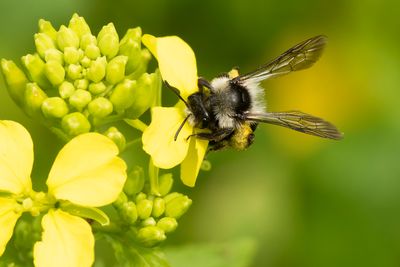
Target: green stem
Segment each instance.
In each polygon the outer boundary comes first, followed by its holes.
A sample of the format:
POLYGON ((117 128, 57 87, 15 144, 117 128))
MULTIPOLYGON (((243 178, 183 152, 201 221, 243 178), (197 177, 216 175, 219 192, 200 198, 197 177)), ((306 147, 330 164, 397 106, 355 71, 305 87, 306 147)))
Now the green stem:
POLYGON ((133 119, 135 120, 129 119, 124 119, 125 122, 132 127, 142 132, 144 132, 144 131, 148 126, 140 120, 138 119, 133 119))
POLYGON ((124 118, 125 114, 116 114, 118 115, 109 116, 105 118, 101 119, 95 119, 94 118, 93 123, 96 127, 111 123, 113 123, 122 120, 124 118))
POLYGON ((128 149, 140 143, 141 141, 141 137, 139 138, 137 138, 133 140, 126 143, 125 149, 128 149))
POLYGON ((159 168, 155 167, 151 158, 150 157, 149 164, 149 170, 148 168, 149 174, 150 190, 150 194, 157 196, 160 196, 159 189, 159 168))

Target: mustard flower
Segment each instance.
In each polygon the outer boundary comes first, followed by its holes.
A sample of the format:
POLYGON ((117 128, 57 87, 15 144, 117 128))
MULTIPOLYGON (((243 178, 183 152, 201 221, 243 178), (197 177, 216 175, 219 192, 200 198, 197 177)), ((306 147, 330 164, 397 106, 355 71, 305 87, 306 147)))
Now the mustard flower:
POLYGON ((94 238, 89 224, 86 220, 71 213, 65 208, 66 204, 84 208, 92 208, 107 205, 115 201, 122 190, 126 179, 126 163, 118 156, 118 148, 109 138, 97 133, 89 133, 80 135, 74 138, 61 149, 54 162, 47 179, 48 193, 32 191, 32 184, 30 176, 34 157, 32 140, 26 129, 18 123, 11 121, 0 121, 0 227, 0 257, 3 253, 5 248, 13 233, 14 226, 23 212, 29 212, 35 217, 45 212, 41 222, 43 230, 42 235, 42 240, 35 244, 33 252, 35 266, 91 266, 94 261, 94 238))
MULTIPOLYGON (((196 129, 188 123, 183 126, 177 139, 174 139, 175 134, 179 127, 186 117, 185 108, 181 100, 173 107, 153 107, 151 111, 152 117, 151 123, 144 132, 142 137, 143 145, 143 149, 151 156, 155 166, 160 168, 167 169, 174 167, 181 164, 181 179, 184 184, 192 187, 195 185, 196 179, 208 145, 208 141, 192 137, 188 139, 188 137, 195 133, 196 129)), ((190 46, 177 36, 162 37, 158 38, 147 34, 142 37, 143 43, 157 59, 162 79, 180 91, 181 96, 185 99, 190 95, 198 91, 197 82, 197 71, 195 55, 190 46)))

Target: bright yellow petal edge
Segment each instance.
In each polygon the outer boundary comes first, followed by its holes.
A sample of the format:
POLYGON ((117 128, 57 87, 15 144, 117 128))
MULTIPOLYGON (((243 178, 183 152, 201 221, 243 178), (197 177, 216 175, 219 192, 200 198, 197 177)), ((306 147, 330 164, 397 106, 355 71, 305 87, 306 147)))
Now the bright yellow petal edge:
POLYGON ((35 266, 46 267, 69 267, 73 266, 86 267, 92 266, 94 259, 94 238, 89 224, 83 219, 69 214, 60 210, 50 210, 42 219, 42 225, 43 231, 42 236, 42 240, 38 242, 34 245, 34 262, 35 266))
POLYGON ((16 213, 15 211, 16 201, 12 199, 4 198, 0 198, 0 252, 0 256, 3 254, 7 244, 10 239, 11 239, 15 225, 18 219, 21 215, 20 213, 16 213))
POLYGON ((64 146, 59 153, 51 169, 47 182, 49 189, 49 193, 53 194, 56 198, 68 200, 79 205, 95 207, 107 205, 115 201, 118 196, 121 192, 126 179, 126 165, 124 161, 117 156, 119 152, 118 148, 112 140, 98 133, 88 133, 77 136, 64 146))
POLYGON ((185 139, 193 133, 193 129, 187 122, 182 128, 176 141, 173 139, 179 127, 185 118, 183 110, 173 107, 154 107, 152 110, 152 119, 151 124, 147 127, 142 136, 143 148, 145 152, 149 154, 152 158, 155 166, 160 168, 167 169, 175 167, 183 161, 187 154, 190 142, 185 139))
POLYGON ((167 81, 170 85, 179 89, 182 97, 186 98, 190 95, 198 91, 197 84, 197 70, 195 54, 189 45, 180 38, 176 36, 159 37, 159 38, 149 35, 143 35, 142 40, 143 44, 147 47, 158 60, 159 67, 162 78, 167 81))
POLYGON ((19 123, 12 121, 2 120, 4 121, 0 121, 0 190, 7 191, 16 194, 25 193, 29 193, 31 189, 31 181, 30 176, 33 164, 33 160, 34 156, 33 151, 33 143, 29 132, 19 123))
POLYGON ((181 179, 184 184, 190 187, 194 187, 202 162, 207 151, 208 141, 196 138, 197 137, 192 137, 190 141, 189 149, 186 157, 181 165, 181 179))

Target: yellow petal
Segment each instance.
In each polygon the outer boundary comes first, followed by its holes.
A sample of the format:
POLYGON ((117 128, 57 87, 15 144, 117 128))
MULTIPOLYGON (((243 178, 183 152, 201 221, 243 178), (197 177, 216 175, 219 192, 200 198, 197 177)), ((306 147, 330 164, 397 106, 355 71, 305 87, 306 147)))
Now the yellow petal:
POLYGON ((89 224, 83 219, 69 214, 60 210, 50 210, 47 214, 43 216, 42 223, 43 232, 42 235, 42 241, 37 242, 34 246, 34 262, 35 266, 46 267, 64 267, 79 266, 81 267, 92 266, 94 259, 94 238, 89 224))
POLYGON ((143 148, 152 158, 155 166, 161 168, 168 169, 177 165, 183 161, 187 153, 190 142, 185 139, 193 133, 193 128, 186 122, 180 132, 176 141, 175 142, 174 137, 181 124, 185 118, 182 109, 171 107, 167 108, 163 107, 154 107, 152 110, 152 119, 151 124, 147 127, 142 136, 143 148))
POLYGON ((5 121, 0 121, 0 190, 8 191, 17 194, 31 191, 31 181, 30 176, 33 163, 33 144, 29 133, 23 126, 16 122, 3 120, 5 121))
POLYGON ((154 36, 148 35, 143 35, 142 41, 158 60, 159 67, 163 80, 166 80, 170 85, 179 89, 182 97, 186 98, 190 95, 198 91, 197 84, 197 71, 195 54, 189 45, 180 38, 176 36, 171 36, 155 38, 154 36))
POLYGON ((3 254, 5 249, 8 242, 12 236, 14 227, 17 221, 21 214, 15 212, 16 201, 12 199, 4 198, 0 198, 0 230, 1 228, 0 235, 0 256, 3 254))
POLYGON ((190 141, 189 149, 186 157, 181 165, 181 179, 184 184, 191 187, 194 187, 200 168, 206 152, 207 151, 208 141, 200 139, 193 137, 190 141))
POLYGON ((61 149, 53 165, 48 178, 47 183, 50 193, 58 199, 64 199, 83 206, 90 206, 95 207, 109 204, 116 200, 122 189, 126 179, 126 164, 121 158, 117 157, 119 152, 117 146, 109 138, 97 133, 87 133, 74 138, 61 149))

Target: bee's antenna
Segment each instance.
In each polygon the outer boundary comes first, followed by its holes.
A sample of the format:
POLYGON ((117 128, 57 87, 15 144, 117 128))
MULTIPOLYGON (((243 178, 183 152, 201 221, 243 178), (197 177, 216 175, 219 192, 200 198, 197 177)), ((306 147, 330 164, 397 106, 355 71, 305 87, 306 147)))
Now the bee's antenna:
POLYGON ((187 108, 189 108, 189 106, 187 102, 186 103, 186 99, 185 101, 180 94, 180 91, 176 88, 172 86, 165 80, 164 81, 165 85, 175 94, 177 95, 179 99, 183 101, 187 108))
POLYGON ((188 119, 191 115, 190 113, 183 121, 176 132, 174 137, 174 141, 176 141, 181 130, 188 119))

